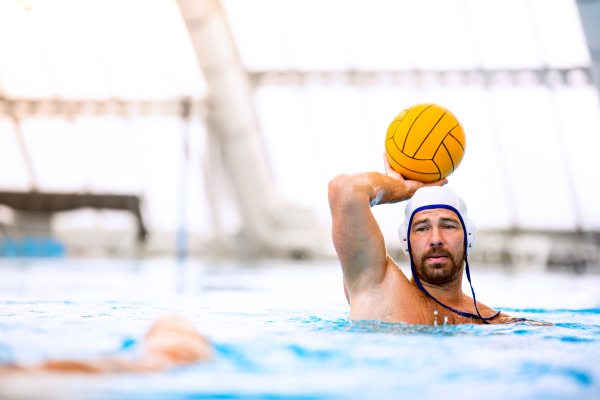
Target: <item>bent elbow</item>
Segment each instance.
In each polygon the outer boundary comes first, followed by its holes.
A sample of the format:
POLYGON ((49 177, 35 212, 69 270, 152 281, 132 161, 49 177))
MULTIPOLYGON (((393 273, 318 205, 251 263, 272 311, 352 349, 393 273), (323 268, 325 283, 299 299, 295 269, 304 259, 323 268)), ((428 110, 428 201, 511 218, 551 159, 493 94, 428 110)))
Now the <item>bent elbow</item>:
POLYGON ((351 191, 351 179, 346 175, 340 174, 331 180, 328 185, 328 195, 330 206, 348 197, 347 192, 351 191))
POLYGON ((336 177, 329 181, 328 188, 328 193, 330 197, 333 195, 335 196, 336 194, 348 186, 348 176, 343 174, 341 174, 336 176, 336 177))
POLYGON ((328 193, 329 203, 331 208, 343 207, 344 208, 361 201, 361 190, 357 190, 361 187, 361 182, 354 176, 341 174, 331 180, 328 185, 328 193))

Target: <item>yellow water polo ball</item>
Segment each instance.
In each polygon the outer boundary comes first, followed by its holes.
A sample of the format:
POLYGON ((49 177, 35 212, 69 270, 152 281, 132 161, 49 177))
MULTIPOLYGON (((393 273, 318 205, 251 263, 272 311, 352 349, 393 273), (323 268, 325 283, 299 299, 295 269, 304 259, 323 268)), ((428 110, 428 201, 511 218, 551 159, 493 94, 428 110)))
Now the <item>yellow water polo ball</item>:
POLYGON ((466 137, 462 125, 450 111, 443 107, 432 103, 414 105, 404 110, 397 115, 388 128, 385 143, 387 157, 392 168, 407 179, 428 182, 439 180, 448 176, 456 170, 463 159, 466 147, 466 137))

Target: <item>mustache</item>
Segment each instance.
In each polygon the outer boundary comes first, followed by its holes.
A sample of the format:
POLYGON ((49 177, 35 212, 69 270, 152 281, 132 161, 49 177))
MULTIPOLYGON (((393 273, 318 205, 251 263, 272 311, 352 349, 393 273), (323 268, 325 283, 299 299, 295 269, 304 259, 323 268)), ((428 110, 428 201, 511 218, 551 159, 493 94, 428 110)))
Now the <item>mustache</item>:
POLYGON ((424 254, 422 255, 421 260, 423 263, 428 258, 434 254, 448 257, 448 258, 452 259, 452 254, 448 251, 444 249, 436 248, 432 248, 432 249, 428 251, 424 254))

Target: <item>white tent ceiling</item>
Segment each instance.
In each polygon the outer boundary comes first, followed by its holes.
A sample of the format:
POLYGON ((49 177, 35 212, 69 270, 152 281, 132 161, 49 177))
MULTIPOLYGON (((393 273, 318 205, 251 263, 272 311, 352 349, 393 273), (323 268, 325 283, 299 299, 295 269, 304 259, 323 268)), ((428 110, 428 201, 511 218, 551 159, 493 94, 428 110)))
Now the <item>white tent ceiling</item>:
MULTIPOLYGON (((286 85, 266 84, 256 87, 256 104, 278 189, 292 202, 313 208, 325 224, 329 220, 325 184, 337 173, 380 169, 386 126, 400 110, 418 102, 438 102, 454 111, 465 127, 468 139, 467 155, 461 168, 451 177, 451 183, 468 202, 473 217, 481 227, 510 227, 553 229, 573 229, 579 221, 583 227, 600 229, 600 210, 594 202, 600 191, 593 183, 600 170, 593 157, 600 142, 600 106, 597 93, 590 84, 548 86, 535 83, 482 85, 430 85, 410 81, 400 84, 349 85, 345 83, 286 85)), ((242 60, 248 71, 421 71, 569 68, 588 67, 589 57, 573 0, 351 0, 223 0, 242 60)), ((204 97, 205 84, 174 0, 0 0, 0 95, 10 99, 170 100, 185 96, 204 97)), ((70 119, 50 115, 30 117, 20 123, 41 190, 143 193, 147 199, 151 227, 174 231, 177 219, 177 183, 181 159, 181 121, 175 116, 83 116, 70 119)), ((0 116, 0 189, 27 190, 30 182, 11 121, 0 116)), ((189 201, 193 230, 209 230, 199 158, 203 152, 204 124, 196 120, 192 128, 197 158, 190 181, 192 189, 189 201)), ((387 236, 393 237, 402 210, 389 206, 375 211, 387 236)))

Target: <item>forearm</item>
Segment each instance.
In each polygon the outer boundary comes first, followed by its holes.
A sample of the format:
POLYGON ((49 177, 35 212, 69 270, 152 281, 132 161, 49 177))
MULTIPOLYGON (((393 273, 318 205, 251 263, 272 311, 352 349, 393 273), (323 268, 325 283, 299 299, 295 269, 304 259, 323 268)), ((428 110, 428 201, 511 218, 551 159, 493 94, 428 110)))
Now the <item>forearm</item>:
POLYGON ((371 185, 372 191, 371 197, 369 199, 371 206, 401 202, 410 198, 411 194, 405 183, 389 177, 377 172, 367 172, 366 175, 371 185))
POLYGON ((348 175, 339 175, 330 182, 329 189, 330 202, 333 200, 350 201, 355 200, 364 201, 368 201, 371 206, 382 204, 395 203, 411 198, 409 192, 405 183, 377 172, 366 172, 348 175))

